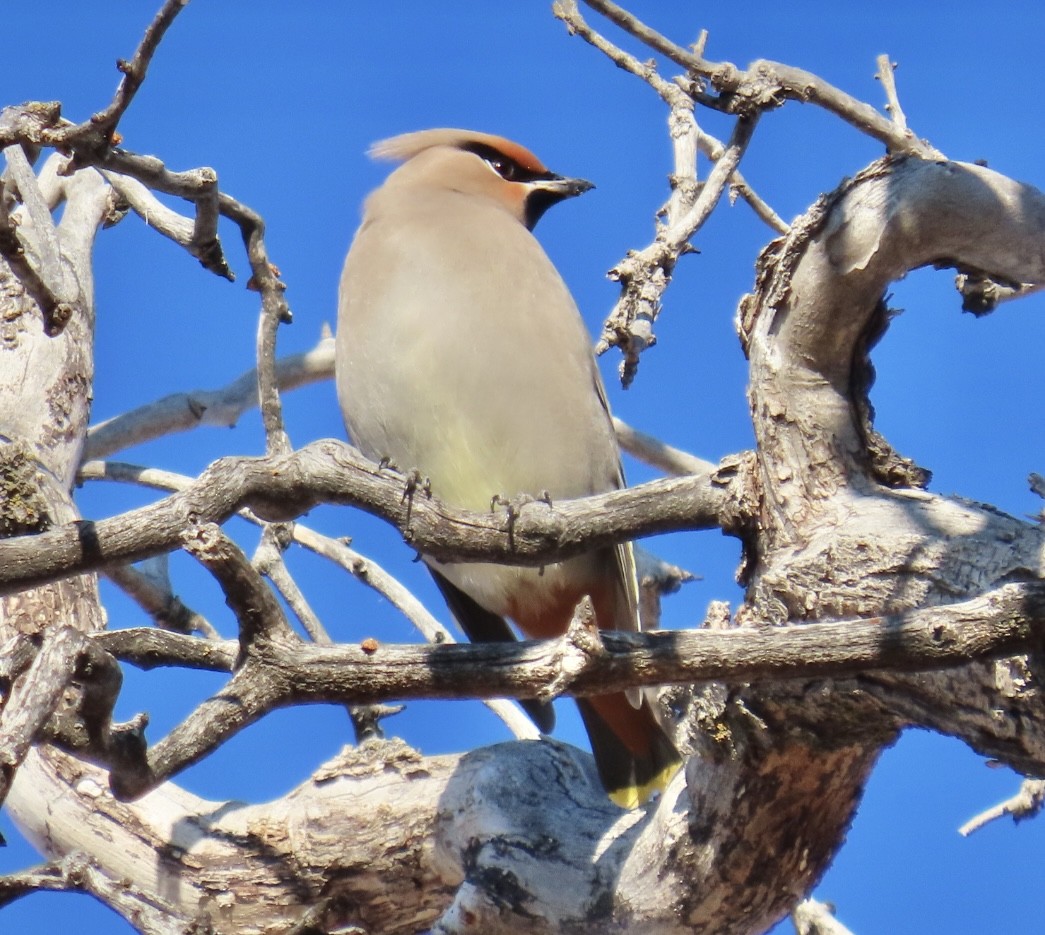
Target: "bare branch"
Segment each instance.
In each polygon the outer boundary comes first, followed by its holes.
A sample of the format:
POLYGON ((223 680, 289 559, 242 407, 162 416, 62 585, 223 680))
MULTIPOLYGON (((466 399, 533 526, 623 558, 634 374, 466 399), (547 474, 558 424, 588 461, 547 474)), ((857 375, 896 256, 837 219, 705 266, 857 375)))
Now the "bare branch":
MULTIPOLYGON (((162 904, 154 894, 147 895, 124 880, 115 881, 97 868, 89 858, 80 853, 72 853, 58 860, 24 871, 0 877, 0 907, 31 893, 41 891, 84 892, 92 895, 120 915, 142 935, 184 935, 189 921, 175 912, 173 906, 162 904)), ((202 935, 205 930, 195 929, 202 935)))
POLYGON ((0 253, 39 308, 43 317, 45 333, 51 336, 59 335, 74 313, 79 296, 66 288, 66 276, 59 259, 56 229, 45 206, 42 212, 38 209, 43 202, 36 179, 19 144, 4 149, 10 175, 27 210, 31 224, 29 231, 34 235, 28 244, 19 236, 17 219, 8 211, 7 197, 0 197, 0 253))
MULTIPOLYGON (((334 563, 383 596, 394 606, 431 642, 453 641, 453 637, 424 607, 407 589, 377 563, 354 550, 344 541, 325 536, 296 521, 292 526, 291 535, 294 541, 334 563)), ((114 462, 88 462, 81 467, 80 480, 105 480, 132 483, 163 491, 185 491, 192 487, 194 478, 176 473, 114 462)), ((237 515, 253 524, 263 526, 264 522, 248 510, 240 510, 237 515)))
MULTIPOLYGON (((340 566, 364 584, 379 592, 410 621, 430 643, 455 643, 454 635, 433 617, 420 601, 404 586, 375 562, 352 549, 344 542, 322 535, 299 523, 294 523, 290 534, 294 541, 340 566)), ((217 655, 192 643, 182 644, 165 657, 150 637, 147 645, 139 647, 137 642, 121 638, 118 647, 111 650, 120 658, 146 668, 160 664, 183 665, 229 671, 232 663, 225 664, 233 650, 217 655)), ((105 465, 88 463, 83 466, 81 479, 122 480, 164 490, 184 490, 191 487, 194 479, 169 472, 110 463, 105 465)), ((495 698, 481 700, 508 728, 518 739, 534 739, 541 735, 533 723, 513 702, 495 698)), ((185 608, 169 591, 169 584, 162 594, 146 600, 159 613, 168 613, 168 607, 185 608)), ((240 511, 239 516, 258 525, 265 524, 249 511, 240 511)), ((131 570, 125 568, 107 572, 121 580, 131 570)), ((218 635, 207 625, 206 635, 213 639, 218 635)))
POLYGON ((651 328, 659 313, 661 298, 669 283, 679 256, 690 250, 689 239, 706 221, 719 201, 752 137, 757 121, 756 117, 738 117, 729 143, 696 196, 680 215, 669 213, 668 224, 659 230, 655 241, 643 250, 632 252, 610 271, 609 277, 622 283, 622 295, 606 322, 596 352, 600 353, 612 346, 620 346, 624 356, 620 368, 622 385, 628 387, 636 374, 640 354, 656 341, 651 328))
POLYGON ((282 408, 275 371, 277 329, 281 323, 288 323, 293 319, 283 295, 284 286, 274 265, 269 261, 263 238, 263 225, 251 229, 245 236, 252 272, 251 283, 262 295, 262 307, 258 325, 257 348, 258 391, 263 424, 266 435, 266 449, 269 454, 285 454, 292 449, 283 425, 282 408))
POLYGON ((68 281, 68 273, 62 264, 59 241, 55 224, 50 212, 48 201, 23 149, 19 144, 7 148, 4 152, 8 167, 5 180, 13 183, 16 194, 25 210, 19 226, 32 231, 29 247, 36 256, 40 277, 47 289, 57 297, 67 301, 74 299, 77 291, 75 284, 68 281))
MULTIPOLYGON (((435 645, 425 646, 385 645, 367 639, 356 645, 319 646, 284 637, 253 642, 232 680, 148 753, 149 772, 114 770, 113 784, 121 796, 135 796, 187 766, 272 709, 294 703, 366 704, 415 698, 549 698, 565 692, 575 695, 603 694, 633 687, 726 680, 735 683, 863 675, 876 671, 927 671, 1031 651, 1045 636, 1045 585, 1009 584, 969 601, 868 620, 825 622, 800 626, 628 633, 593 630, 585 625, 583 608, 574 626, 560 638, 539 642, 435 645)), ((156 633, 177 657, 188 645, 182 636, 156 633)), ((113 633, 95 637, 117 654, 113 633)))
MULTIPOLYGON (((554 14, 565 23, 570 32, 578 35, 609 58, 619 67, 647 82, 673 110, 668 122, 673 127, 672 138, 676 142, 678 129, 686 122, 679 110, 688 110, 692 116, 693 97, 676 82, 663 79, 656 70, 656 63, 650 60, 644 62, 609 41, 590 27, 580 14, 576 0, 558 0, 553 6, 554 14)), ((757 215, 779 233, 785 233, 788 227, 773 210, 748 184, 739 171, 734 171, 732 187, 738 195, 748 202, 757 215)), ((699 128, 691 118, 689 122, 695 132, 700 150, 712 160, 716 161, 723 156, 725 148, 722 143, 699 128)), ((675 184, 677 188, 682 179, 695 179, 693 161, 685 158, 679 160, 676 146, 675 184)))
POLYGON ((214 524, 202 524, 190 528, 183 537, 182 547, 213 574, 226 597, 226 601, 239 623, 241 649, 245 650, 258 639, 291 638, 292 632, 279 604, 262 578, 239 548, 214 524))
POLYGON ((0 540, 0 593, 7 593, 66 575, 137 561, 179 547, 190 517, 198 524, 221 523, 244 506, 270 521, 289 521, 322 502, 354 505, 397 524, 412 547, 441 561, 481 560, 535 566, 597 547, 669 530, 730 527, 732 487, 739 477, 737 464, 725 465, 715 474, 665 479, 597 496, 550 505, 540 500, 525 506, 509 522, 504 514, 451 510, 435 499, 417 494, 408 499, 404 477, 365 458, 349 445, 325 439, 282 457, 220 459, 203 472, 191 487, 153 504, 98 522, 80 521, 31 536, 0 540))
MULTIPOLYGON (((258 406, 258 372, 256 368, 243 374, 222 388, 208 390, 200 389, 171 395, 92 426, 89 430, 84 460, 103 458, 128 447, 176 432, 193 429, 201 425, 234 426, 245 412, 258 406)), ((281 389, 288 390, 330 378, 333 373, 334 342, 330 334, 325 334, 310 351, 280 359, 275 366, 275 378, 281 389)))
POLYGON ((615 416, 613 422, 618 441, 622 449, 637 458, 672 475, 702 474, 714 472, 718 466, 710 462, 673 447, 654 437, 635 429, 615 416))
POLYGON ((832 907, 827 904, 811 899, 806 899, 797 905, 792 913, 792 920, 798 935, 852 935, 851 931, 835 919, 832 907))
MULTIPOLYGON (((622 349, 621 382, 626 388, 636 376, 640 354, 655 342, 653 325, 659 313, 661 301, 680 255, 693 250, 689 239, 705 223, 732 178, 757 122, 758 111, 740 115, 728 146, 720 150, 708 179, 702 186, 696 178, 696 155, 702 141, 693 113, 694 97, 677 83, 661 79, 651 63, 642 63, 588 27, 573 0, 560 0, 553 10, 572 32, 580 35, 621 67, 646 81, 670 107, 669 123, 675 166, 670 199, 658 214, 665 216, 665 224, 659 224, 655 241, 642 251, 632 251, 610 271, 609 277, 622 283, 622 295, 604 324, 595 352, 600 354, 615 346, 622 349)), ((703 144, 706 150, 712 141, 705 137, 703 144)))
POLYGON ((1011 816, 1015 823, 1037 816, 1045 805, 1045 780, 1037 779, 1025 779, 1016 795, 972 818, 959 829, 959 835, 968 836, 990 823, 1005 816, 1011 816))
POLYGON ((674 43, 610 0, 583 0, 587 5, 601 13, 632 36, 687 70, 696 79, 707 79, 720 95, 717 99, 704 93, 699 82, 692 92, 696 101, 734 114, 775 108, 787 100, 816 104, 885 144, 889 152, 915 155, 928 159, 943 158, 941 153, 882 115, 873 107, 854 98, 812 73, 801 69, 766 60, 755 61, 745 71, 728 62, 718 63, 712 62, 674 43))
POLYGON ((198 169, 201 186, 205 186, 209 177, 214 183, 209 192, 203 191, 196 200, 196 217, 195 222, 166 206, 139 180, 112 171, 102 170, 102 175, 145 223, 184 248, 207 269, 232 282, 236 277, 229 267, 217 235, 218 203, 217 177, 211 168, 198 169))
MULTIPOLYGON (((204 210, 209 216, 215 204, 219 213, 235 222, 240 228, 252 273, 248 286, 261 294, 262 304, 257 337, 258 391, 269 454, 287 453, 289 442, 282 424, 282 412, 275 372, 275 350, 276 332, 280 323, 288 323, 293 319, 284 296, 285 286, 280 279, 278 269, 269 260, 264 240, 264 222, 254 211, 217 189, 217 176, 211 168, 178 173, 170 172, 157 157, 136 155, 119 150, 109 150, 96 156, 97 166, 135 178, 151 188, 191 200, 195 203, 204 202, 204 210)), ((203 230, 209 230, 209 223, 196 220, 193 237, 194 243, 203 230)))
POLYGON ((197 632, 209 639, 218 639, 218 633, 206 618, 189 608, 173 592, 167 566, 167 555, 163 554, 148 560, 138 567, 130 566, 117 566, 107 569, 106 576, 145 610, 161 628, 187 634, 197 632))
POLYGON ((117 126, 144 80, 153 56, 167 30, 181 11, 187 4, 189 0, 165 0, 164 4, 148 27, 131 61, 118 60, 117 67, 123 75, 113 99, 106 108, 92 115, 88 122, 69 128, 63 142, 70 147, 85 144, 96 146, 100 143, 106 146, 116 144, 115 134, 117 126))
MULTIPOLYGON (((730 185, 734 194, 746 201, 758 217, 762 220, 776 233, 783 234, 789 230, 789 225, 753 190, 738 168, 733 173, 730 185)), ((727 150, 722 142, 700 129, 698 141, 702 152, 714 161, 721 159, 727 150)))
POLYGON ((906 117, 899 101, 895 79, 896 63, 892 62, 888 55, 882 54, 877 57, 878 70, 876 76, 881 82, 885 91, 887 101, 886 108, 897 128, 903 131, 907 131, 907 124, 906 117))
POLYGON ((92 636, 99 646, 117 658, 144 670, 175 666, 217 672, 232 672, 239 654, 239 643, 234 640, 209 639, 145 627, 100 631, 92 636))
POLYGON ((251 564, 262 575, 269 579, 300 622, 311 639, 319 645, 329 645, 333 642, 325 628, 287 568, 283 558, 283 549, 291 542, 292 524, 264 524, 262 535, 251 564))

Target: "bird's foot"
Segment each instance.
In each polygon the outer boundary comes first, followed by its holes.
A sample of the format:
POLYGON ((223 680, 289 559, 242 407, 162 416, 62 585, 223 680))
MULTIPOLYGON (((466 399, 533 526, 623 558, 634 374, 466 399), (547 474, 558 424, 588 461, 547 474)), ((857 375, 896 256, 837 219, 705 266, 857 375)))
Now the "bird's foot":
POLYGON ((404 486, 401 501, 407 503, 406 526, 409 527, 414 499, 418 492, 422 493, 429 500, 432 495, 430 478, 422 474, 416 469, 411 469, 404 474, 404 486))
POLYGON ((430 478, 422 474, 416 469, 412 469, 405 474, 404 491, 402 497, 403 502, 414 499, 413 498, 419 490, 426 498, 431 498, 431 482, 430 478))
POLYGON ((501 507, 505 510, 506 518, 506 529, 509 540, 509 547, 514 549, 514 527, 523 507, 529 504, 539 502, 552 506, 552 501, 549 492, 545 490, 538 496, 522 493, 513 498, 507 498, 499 494, 494 494, 490 502, 490 509, 492 513, 497 507, 501 507))

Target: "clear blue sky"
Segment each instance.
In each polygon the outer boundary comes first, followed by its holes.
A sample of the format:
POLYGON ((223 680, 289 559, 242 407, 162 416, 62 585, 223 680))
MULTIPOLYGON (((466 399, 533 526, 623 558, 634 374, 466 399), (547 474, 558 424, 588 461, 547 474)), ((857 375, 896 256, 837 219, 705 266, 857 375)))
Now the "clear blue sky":
MULTIPOLYGON (((279 336, 283 354, 309 348, 333 317, 337 274, 364 196, 387 171, 362 155, 371 141, 406 130, 455 125, 498 132, 524 142, 557 171, 593 179, 597 190, 550 213, 537 232, 571 286, 593 331, 616 296, 603 274, 629 249, 647 243, 671 166, 663 106, 649 88, 622 72, 552 19, 546 3, 308 3, 194 0, 172 28, 122 129, 127 149, 160 155, 172 169, 212 165, 225 189, 267 218, 269 252, 282 271, 297 320, 279 336)), ((709 28, 708 56, 741 64, 764 57, 808 68, 863 100, 881 104, 874 56, 887 51, 896 62, 901 99, 912 128, 954 159, 985 159, 999 171, 1042 186, 1045 155, 1040 93, 1045 13, 1037 2, 898 3, 668 4, 645 0, 627 6, 682 44, 709 28)), ((842 853, 817 892, 858 935, 933 931, 951 935, 1039 929, 1043 823, 1000 823, 965 841, 955 831, 965 819, 1017 790, 1019 777, 988 765, 956 741, 912 733, 883 756, 842 853)), ((1045 297, 1009 305, 983 321, 960 314, 950 272, 921 271, 895 286, 892 305, 906 309, 875 353, 877 426, 899 450, 935 472, 933 490, 988 501, 1019 516, 1043 507, 1026 488, 1028 472, 1043 471, 1045 297)), ((97 262, 98 360, 95 411, 99 420, 171 392, 220 385, 252 365, 256 304, 235 230, 223 234, 239 283, 229 286, 131 217, 100 237, 97 262)), ((723 208, 695 241, 702 253, 682 261, 638 380, 626 394, 614 384, 615 359, 602 361, 616 412, 637 426, 712 460, 750 445, 744 362, 732 325, 737 299, 752 286, 753 262, 770 233, 740 204, 723 208)), ((122 4, 92 0, 36 0, 8 6, 2 104, 58 98, 77 121, 107 103, 118 78, 112 62, 130 55, 159 0, 122 4)), ((763 118, 742 171, 788 221, 880 153, 879 145, 813 108, 791 104, 763 118)), ((311 709, 274 715, 179 780, 203 796, 264 800, 299 782, 349 738, 343 712, 311 709)), ((654 549, 703 577, 670 602, 665 623, 680 628, 700 621, 708 600, 740 598, 733 576, 738 550, 733 540, 709 533, 657 539, 654 549)), ((312 602, 336 638, 414 638, 383 602, 312 560, 294 560, 312 602)), ((504 729, 477 705, 416 703, 387 727, 431 754, 504 739, 504 729)), ((0 932, 123 933, 126 924, 85 898, 39 895, 0 912, 0 932)), ((258 420, 252 415, 233 431, 212 429, 124 453, 127 460, 195 473, 220 454, 260 452, 258 420)), ((355 545, 409 582, 446 619, 436 594, 394 532, 346 510, 317 510, 308 521, 326 533, 354 536, 355 545)), ((217 683, 213 677, 130 673, 120 712, 149 710, 156 739, 217 683)), ((288 429, 295 444, 343 433, 331 385, 287 396, 288 429)), ((233 633, 218 593, 187 561, 174 561, 176 581, 186 600, 233 633)), ((87 488, 82 499, 85 515, 99 517, 147 499, 142 493, 87 488)), ((35 860, 5 815, 0 820, 10 846, 0 852, 0 872, 35 860)), ((140 623, 139 611, 106 589, 113 625, 140 623)), ((585 743, 571 706, 561 704, 559 736, 585 743)), ((722 136, 729 126, 716 115, 705 115, 705 129, 722 136)), ((652 476, 640 466, 629 466, 633 481, 652 476)))

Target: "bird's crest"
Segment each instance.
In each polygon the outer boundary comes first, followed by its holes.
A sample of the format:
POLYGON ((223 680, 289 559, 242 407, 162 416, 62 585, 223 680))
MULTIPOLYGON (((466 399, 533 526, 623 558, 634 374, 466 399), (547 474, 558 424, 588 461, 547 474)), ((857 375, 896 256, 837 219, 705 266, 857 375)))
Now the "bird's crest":
POLYGON ((400 135, 374 143, 368 151, 371 158, 396 161, 405 161, 430 148, 444 146, 467 150, 477 146, 488 147, 501 153, 526 170, 533 173, 547 173, 547 168, 532 152, 521 145, 499 136, 475 131, 445 128, 419 131, 400 135))

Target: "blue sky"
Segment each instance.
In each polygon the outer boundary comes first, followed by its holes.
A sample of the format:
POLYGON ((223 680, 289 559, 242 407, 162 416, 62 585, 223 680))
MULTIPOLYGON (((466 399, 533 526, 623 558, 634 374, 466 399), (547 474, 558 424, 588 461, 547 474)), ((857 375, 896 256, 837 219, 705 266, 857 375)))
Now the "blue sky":
MULTIPOLYGON (((543 3, 308 3, 194 0, 172 27, 121 130, 127 149, 159 155, 171 168, 215 167, 224 189, 266 217, 270 255, 282 271, 296 323, 280 332, 281 353, 306 350, 333 319, 338 272, 364 196, 388 171, 362 155, 376 138, 431 126, 462 126, 502 133, 531 147, 555 170, 592 179, 598 189, 548 214, 537 233, 568 281, 593 331, 616 297, 604 274, 628 249, 646 244, 671 166, 663 106, 651 91, 563 29, 543 3)), ((1039 93, 1045 14, 1037 3, 975 3, 823 2, 695 4, 644 1, 628 8, 682 44, 709 29, 708 57, 739 64, 766 57, 810 69, 859 98, 881 104, 874 57, 885 51, 897 62, 900 98, 912 128, 954 159, 985 159, 997 170, 1041 186, 1045 152, 1039 93)), ((1043 824, 998 824, 965 841, 955 831, 965 819, 1017 790, 1018 776, 987 764, 956 741, 911 733, 883 757, 843 850, 817 892, 858 935, 931 931, 964 934, 1033 927, 1027 895, 1040 889, 1043 824)), ((934 471, 933 490, 988 501, 1018 516, 1042 509, 1025 482, 1029 471, 1044 471, 1041 352, 1045 335, 1045 296, 1014 303, 982 321, 960 313, 950 272, 918 271, 894 287, 892 305, 905 309, 875 353, 877 426, 899 450, 934 471)), ((252 365, 256 304, 235 230, 222 231, 238 283, 231 285, 202 271, 192 259, 130 217, 100 237, 97 254, 98 341, 95 410, 98 420, 172 392, 223 384, 252 365)), ((740 203, 722 208, 694 241, 701 254, 682 260, 636 384, 625 393, 615 384, 612 354, 602 363, 615 412, 635 425, 710 460, 750 446, 745 364, 732 324, 738 298, 752 286, 753 262, 770 232, 740 203)), ((58 98, 76 121, 107 104, 118 77, 112 63, 131 54, 157 3, 37 0, 4 10, 8 34, 2 103, 58 98)), ((813 107, 791 104, 763 118, 741 169, 786 221, 880 154, 880 146, 813 107)), ((285 792, 349 739, 342 713, 311 709, 273 715, 181 779, 201 795, 261 800, 285 792)), ((311 559, 295 556, 294 567, 334 638, 414 639, 412 633, 383 602, 311 559)), ((679 628, 700 621, 708 600, 740 598, 733 577, 739 548, 717 532, 657 539, 652 548, 703 577, 670 602, 665 623, 679 628)), ((504 739, 504 729, 475 704, 414 703, 387 727, 432 754, 504 739)), ((221 454, 261 452, 259 421, 253 414, 233 430, 210 429, 125 452, 124 459, 194 474, 221 454)), ((367 517, 332 509, 315 511, 307 520, 323 532, 345 536, 410 584, 446 620, 438 597, 395 533, 367 517)), ((37 896, 0 912, 0 930, 34 934, 75 927, 83 935, 129 932, 126 924, 85 898, 37 896)), ((149 709, 156 739, 217 683, 213 677, 129 673, 121 714, 149 709)), ((343 433, 331 385, 322 385, 285 397, 288 428, 294 444, 343 433)), ((185 599, 232 633, 219 593, 187 560, 173 560, 176 583, 185 599)), ((84 514, 98 518, 148 499, 142 492, 88 487, 81 493, 84 514)), ((0 872, 34 860, 5 815, 0 820, 10 846, 0 852, 0 872)), ((140 623, 138 610, 106 589, 113 624, 140 623)), ((571 706, 562 704, 559 736, 585 743, 571 706)), ((704 129, 724 137, 729 123, 714 114, 700 116, 704 129)), ((633 482, 653 475, 640 465, 628 465, 633 482)))

